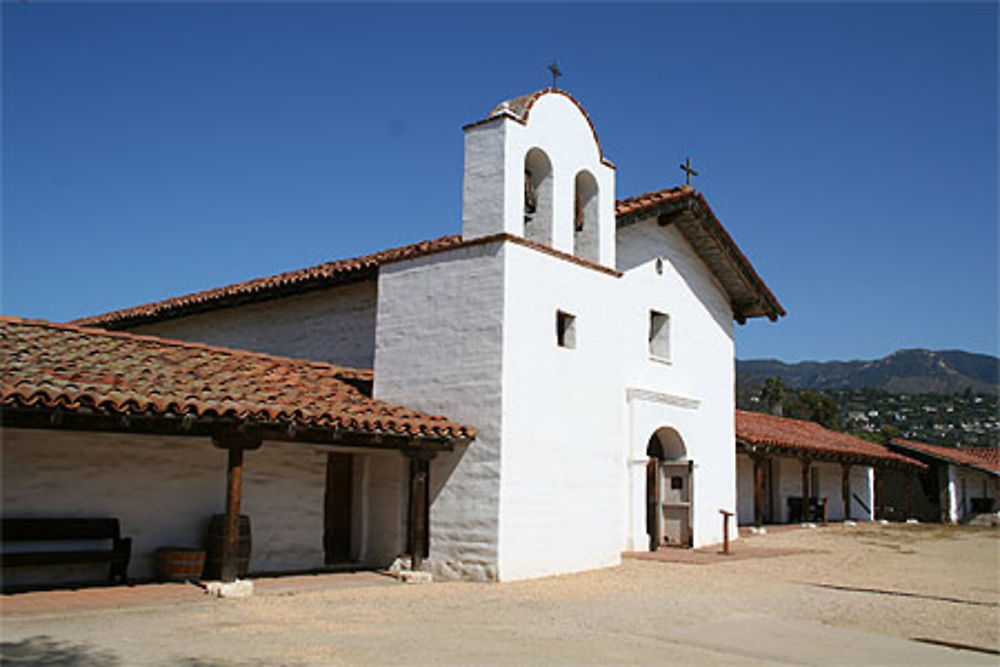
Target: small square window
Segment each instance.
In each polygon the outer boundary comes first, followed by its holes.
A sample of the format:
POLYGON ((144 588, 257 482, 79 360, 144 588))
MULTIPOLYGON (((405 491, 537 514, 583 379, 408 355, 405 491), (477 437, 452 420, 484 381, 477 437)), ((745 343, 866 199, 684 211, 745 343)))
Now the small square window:
POLYGON ((670 360, 670 320, 669 315, 656 311, 650 311, 649 336, 648 340, 649 344, 649 352, 651 356, 661 359, 670 360))
POLYGON ((557 346, 571 349, 576 347, 576 337, 575 326, 576 318, 574 315, 561 311, 557 311, 556 316, 556 324, 557 346))

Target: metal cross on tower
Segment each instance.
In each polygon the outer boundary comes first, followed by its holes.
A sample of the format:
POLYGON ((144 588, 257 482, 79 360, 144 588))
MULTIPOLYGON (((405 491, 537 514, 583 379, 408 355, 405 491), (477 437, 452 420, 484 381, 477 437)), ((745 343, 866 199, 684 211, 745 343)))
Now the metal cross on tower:
POLYGON ((690 187, 690 180, 691 176, 698 176, 699 172, 693 169, 691 165, 691 161, 689 156, 688 156, 685 163, 679 165, 681 170, 685 172, 686 176, 685 184, 690 187))
POLYGON ((549 65, 547 69, 552 73, 553 80, 552 87, 554 89, 558 88, 557 83, 557 78, 563 75, 563 74, 559 68, 555 59, 552 64, 549 65))

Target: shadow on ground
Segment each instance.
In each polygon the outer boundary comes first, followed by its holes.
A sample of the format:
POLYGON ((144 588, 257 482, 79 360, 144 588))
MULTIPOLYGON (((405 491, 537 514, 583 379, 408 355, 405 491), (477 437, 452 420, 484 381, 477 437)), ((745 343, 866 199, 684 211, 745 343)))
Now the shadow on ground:
POLYGON ((0 665, 47 665, 63 667, 107 667, 121 665, 120 661, 115 655, 86 645, 57 641, 46 635, 39 635, 16 642, 0 642, 0 665))

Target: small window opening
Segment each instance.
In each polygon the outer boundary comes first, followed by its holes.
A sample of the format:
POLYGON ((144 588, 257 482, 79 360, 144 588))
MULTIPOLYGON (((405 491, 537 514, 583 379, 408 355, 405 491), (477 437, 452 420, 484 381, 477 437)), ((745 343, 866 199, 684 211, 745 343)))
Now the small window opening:
POLYGON ((571 349, 576 347, 576 333, 575 326, 576 318, 574 315, 561 311, 557 311, 556 316, 556 324, 557 346, 571 349))
POLYGON ((669 360, 670 356, 670 320, 669 315, 655 311, 650 311, 649 338, 649 352, 651 356, 662 359, 669 360))

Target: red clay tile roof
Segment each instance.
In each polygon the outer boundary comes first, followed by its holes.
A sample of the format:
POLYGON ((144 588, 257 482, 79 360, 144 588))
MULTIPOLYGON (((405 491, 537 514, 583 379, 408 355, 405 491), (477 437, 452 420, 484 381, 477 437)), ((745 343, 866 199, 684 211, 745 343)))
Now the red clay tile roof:
POLYGON ((1000 475, 1000 450, 996 447, 957 448, 940 446, 895 438, 891 440, 891 444, 905 450, 925 454, 937 459, 980 469, 995 475, 1000 475))
POLYGON ((187 415, 318 428, 338 428, 362 433, 416 436, 444 439, 471 439, 475 430, 439 416, 431 416, 370 398, 352 384, 352 380, 371 380, 371 373, 326 364, 151 337, 0 316, 0 370, 2 374, 1 407, 61 409, 65 411, 90 410, 101 413, 161 416, 187 415))
POLYGON ((212 289, 79 319, 71 323, 80 326, 96 326, 112 329, 119 329, 237 304, 265 300, 374 277, 382 264, 424 254, 458 245, 462 242, 461 235, 452 235, 395 248, 360 257, 333 261, 310 267, 212 289))
POLYGON ((842 433, 827 429, 816 423, 774 416, 767 414, 736 410, 736 440, 749 445, 764 445, 787 451, 791 455, 821 454, 835 457, 855 458, 874 463, 902 463, 920 467, 927 467, 909 458, 893 452, 884 446, 842 433))
POLYGON ((616 205, 617 227, 626 226, 644 218, 659 214, 687 213, 674 218, 673 222, 722 284, 728 295, 738 322, 742 323, 749 317, 765 316, 773 321, 787 313, 712 211, 703 195, 688 186, 682 186, 646 193, 618 201, 616 205))
MULTIPOLYGON (((489 237, 464 241, 461 235, 451 235, 354 258, 333 261, 301 269, 74 320, 71 324, 115 330, 240 304, 267 300, 347 283, 375 278, 381 265, 487 241, 502 240, 513 241, 571 261, 618 275, 617 271, 588 262, 519 237, 498 233, 489 237)), ((725 287, 732 302, 735 317, 742 323, 747 317, 766 316, 773 319, 787 314, 711 211, 703 196, 687 186, 679 186, 617 201, 616 212, 619 227, 628 224, 667 205, 685 205, 701 214, 676 223, 725 287)))

